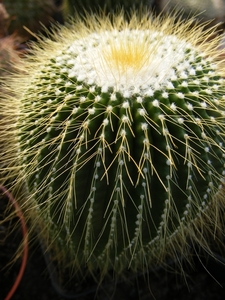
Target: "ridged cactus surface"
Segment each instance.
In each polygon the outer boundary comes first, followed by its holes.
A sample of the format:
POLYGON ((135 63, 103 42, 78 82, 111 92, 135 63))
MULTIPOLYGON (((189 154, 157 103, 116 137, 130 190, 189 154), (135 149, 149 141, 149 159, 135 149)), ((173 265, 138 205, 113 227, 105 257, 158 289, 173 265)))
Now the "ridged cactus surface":
POLYGON ((46 40, 34 49, 33 56, 24 63, 22 74, 12 80, 10 87, 15 95, 3 103, 5 115, 13 124, 1 136, 1 142, 10 146, 2 159, 19 173, 17 184, 26 183, 26 196, 22 197, 33 227, 37 229, 47 248, 52 250, 56 258, 74 271, 93 272, 99 269, 102 275, 112 269, 117 274, 129 268, 135 271, 146 267, 155 260, 162 261, 164 256, 183 252, 188 239, 207 248, 202 231, 218 230, 220 205, 225 202, 222 196, 225 170, 224 138, 225 126, 225 96, 223 62, 219 60, 216 41, 205 41, 209 34, 196 27, 190 31, 190 23, 174 25, 173 19, 150 19, 147 15, 133 14, 128 24, 120 13, 113 21, 106 17, 89 16, 85 22, 76 19, 70 29, 62 28, 61 33, 54 36, 54 41, 46 40))

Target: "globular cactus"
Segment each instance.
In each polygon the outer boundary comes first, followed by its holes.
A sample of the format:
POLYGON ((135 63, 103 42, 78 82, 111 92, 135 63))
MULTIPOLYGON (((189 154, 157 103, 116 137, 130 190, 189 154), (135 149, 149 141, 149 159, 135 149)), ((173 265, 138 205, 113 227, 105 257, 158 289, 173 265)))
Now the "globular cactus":
POLYGON ((43 29, 43 25, 48 26, 53 20, 53 16, 58 10, 55 4, 54 0, 13 0, 7 0, 3 2, 3 3, 7 11, 10 16, 11 20, 8 30, 10 34, 16 32, 20 35, 25 36, 31 36, 23 27, 27 27, 30 31, 37 32, 43 29))
POLYGON ((16 176, 15 189, 23 184, 24 194, 19 200, 30 220, 30 224, 37 232, 46 248, 64 268, 71 267, 71 274, 81 272, 84 276, 89 273, 105 275, 111 269, 117 276, 128 269, 135 271, 147 268, 152 264, 165 262, 166 257, 184 255, 189 242, 210 249, 206 237, 211 233, 222 233, 221 208, 225 203, 223 192, 225 168, 224 138, 225 132, 225 107, 224 62, 219 59, 218 40, 209 41, 210 31, 204 32, 199 25, 191 29, 191 21, 184 23, 174 23, 173 18, 154 18, 145 13, 132 13, 129 23, 122 13, 111 17, 88 16, 84 21, 76 19, 70 28, 63 28, 49 40, 45 39, 41 44, 34 46, 33 55, 22 63, 19 75, 11 78, 8 88, 14 95, 3 102, 2 109, 7 125, 1 123, 0 143, 7 146, 1 155, 0 162, 4 167, 2 171, 6 171, 5 179, 16 176))

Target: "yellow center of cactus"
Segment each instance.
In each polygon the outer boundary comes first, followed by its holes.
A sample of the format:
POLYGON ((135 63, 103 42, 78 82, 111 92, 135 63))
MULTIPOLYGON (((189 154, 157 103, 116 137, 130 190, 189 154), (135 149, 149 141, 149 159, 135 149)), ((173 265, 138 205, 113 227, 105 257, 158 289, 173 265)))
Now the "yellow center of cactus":
POLYGON ((149 54, 149 50, 148 52, 145 45, 149 43, 142 43, 142 45, 140 45, 140 40, 138 44, 138 42, 134 40, 130 40, 132 41, 119 41, 117 44, 113 43, 110 45, 110 49, 104 53, 104 57, 110 66, 114 68, 123 73, 129 68, 131 68, 135 70, 140 70, 146 62, 148 60, 149 54))
MULTIPOLYGON (((73 43, 66 53, 74 56, 69 73, 70 78, 76 77, 79 82, 84 82, 90 85, 94 84, 102 88, 102 90, 107 91, 109 87, 114 87, 114 89, 127 96, 131 91, 135 90, 142 91, 143 96, 147 94, 149 89, 165 88, 173 77, 175 67, 179 68, 180 72, 185 70, 190 66, 186 62, 186 56, 185 51, 188 51, 190 44, 173 36, 168 36, 158 31, 144 30, 114 30, 113 33, 105 32, 90 34, 82 40, 82 43, 78 40, 73 43)), ((58 61, 64 58, 58 57, 58 61)))

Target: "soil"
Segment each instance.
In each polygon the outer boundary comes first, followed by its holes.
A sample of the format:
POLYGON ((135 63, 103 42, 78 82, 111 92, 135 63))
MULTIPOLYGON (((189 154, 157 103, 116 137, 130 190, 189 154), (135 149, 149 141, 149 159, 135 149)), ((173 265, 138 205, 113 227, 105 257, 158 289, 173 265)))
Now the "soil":
MULTIPOLYGON (((142 276, 136 276, 132 278, 127 282, 119 282, 115 287, 115 283, 111 282, 103 284, 98 290, 91 278, 84 283, 74 282, 74 290, 66 293, 62 295, 57 291, 58 287, 54 287, 55 282, 52 282, 42 250, 38 242, 33 242, 29 249, 29 253, 28 260, 25 271, 19 286, 11 299, 14 300, 61 300, 67 299, 88 300, 163 300, 225 300, 225 266, 212 258, 207 261, 204 259, 201 264, 198 259, 194 257, 193 262, 193 268, 189 268, 183 264, 184 274, 181 275, 161 269, 156 272, 149 271, 148 281, 142 276)), ((16 216, 12 221, 3 223, 0 228, 0 300, 4 300, 13 285, 19 271, 21 262, 21 257, 15 259, 15 254, 21 243, 22 235, 20 225, 16 216)), ((9 213, 6 209, 7 205, 7 198, 0 198, 0 216, 2 220, 9 213)))

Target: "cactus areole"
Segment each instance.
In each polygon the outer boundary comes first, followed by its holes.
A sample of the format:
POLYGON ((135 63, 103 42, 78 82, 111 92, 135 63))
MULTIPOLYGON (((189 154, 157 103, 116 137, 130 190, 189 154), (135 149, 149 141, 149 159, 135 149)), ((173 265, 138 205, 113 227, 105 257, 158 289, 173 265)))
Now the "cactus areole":
POLYGON ((18 108, 15 129, 18 151, 17 160, 20 166, 20 176, 26 183, 28 197, 26 203, 30 208, 31 223, 39 226, 40 234, 57 258, 72 266, 74 270, 100 271, 104 275, 111 269, 118 274, 129 268, 134 271, 141 270, 155 260, 163 261, 164 255, 183 251, 188 237, 195 242, 204 243, 199 232, 208 225, 216 229, 225 171, 224 139, 225 125, 225 114, 224 79, 216 41, 206 41, 208 33, 197 27, 190 29, 190 23, 175 25, 172 19, 159 20, 133 14, 128 23, 121 14, 113 19, 89 16, 86 21, 76 21, 70 29, 61 29, 54 41, 46 40, 34 50, 34 55, 25 64, 26 73, 16 79, 12 88, 16 91, 18 108))

